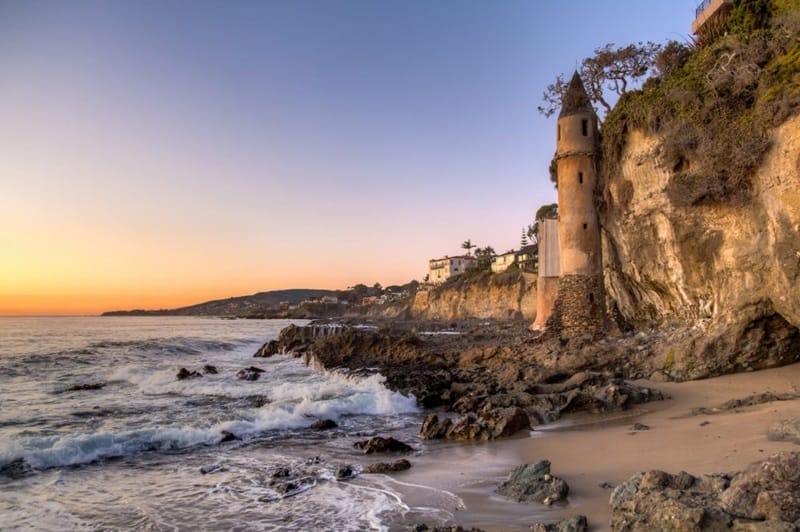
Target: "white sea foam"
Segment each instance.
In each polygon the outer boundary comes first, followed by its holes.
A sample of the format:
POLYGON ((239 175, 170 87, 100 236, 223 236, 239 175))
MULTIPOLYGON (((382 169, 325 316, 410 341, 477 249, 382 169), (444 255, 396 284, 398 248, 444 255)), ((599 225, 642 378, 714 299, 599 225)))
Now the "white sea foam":
MULTIPOLYGON (((237 418, 203 427, 171 426, 156 426, 127 431, 103 431, 52 436, 28 437, 0 440, 0 467, 22 457, 30 466, 39 469, 86 463, 106 458, 126 456, 146 451, 180 449, 219 442, 223 429, 245 440, 273 430, 303 428, 310 425, 314 418, 331 418, 336 420, 345 415, 393 415, 417 412, 416 399, 386 389, 383 377, 377 374, 366 378, 351 378, 336 374, 319 374, 310 372, 304 379, 278 384, 264 380, 260 389, 271 402, 262 408, 233 413, 237 418)), ((114 379, 134 383, 144 391, 151 391, 231 396, 251 395, 253 391, 252 383, 240 381, 234 377, 214 375, 188 381, 175 381, 174 372, 165 370, 149 373, 140 367, 124 367, 116 371, 114 379)))

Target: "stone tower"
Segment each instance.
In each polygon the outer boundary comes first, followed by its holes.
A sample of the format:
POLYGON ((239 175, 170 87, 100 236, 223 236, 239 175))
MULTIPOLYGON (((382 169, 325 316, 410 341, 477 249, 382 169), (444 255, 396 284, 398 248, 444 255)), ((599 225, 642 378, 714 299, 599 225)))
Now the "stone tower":
POLYGON ((558 122, 556 159, 557 163, 559 216, 558 236, 560 257, 560 272, 559 287, 554 312, 561 335, 573 336, 585 333, 598 333, 606 329, 606 313, 602 263, 600 230, 595 203, 595 195, 599 141, 597 118, 580 77, 576 71, 564 96, 558 122))

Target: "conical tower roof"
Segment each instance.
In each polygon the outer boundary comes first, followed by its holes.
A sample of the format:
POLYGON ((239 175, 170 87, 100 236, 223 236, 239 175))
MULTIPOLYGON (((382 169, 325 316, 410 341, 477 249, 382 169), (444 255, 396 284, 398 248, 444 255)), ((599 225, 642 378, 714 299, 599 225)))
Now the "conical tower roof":
POLYGON ((576 71, 570 81, 562 99, 562 107, 559 118, 579 113, 594 113, 591 101, 586 91, 583 83, 578 72, 576 71))

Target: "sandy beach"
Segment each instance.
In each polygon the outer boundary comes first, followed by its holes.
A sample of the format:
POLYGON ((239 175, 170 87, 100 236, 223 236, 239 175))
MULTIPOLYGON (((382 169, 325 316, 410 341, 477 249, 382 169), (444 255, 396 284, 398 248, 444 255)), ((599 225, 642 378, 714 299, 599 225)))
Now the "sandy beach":
POLYGON ((413 485, 429 485, 451 492, 463 501, 463 508, 456 509, 457 499, 452 499, 456 523, 466 528, 478 527, 488 531, 524 530, 536 521, 553 521, 579 514, 587 515, 591 531, 609 530, 610 510, 608 504, 611 489, 600 484, 618 485, 638 471, 658 469, 677 474, 683 470, 695 475, 736 471, 780 451, 798 449, 794 443, 768 441, 767 430, 774 421, 800 417, 800 400, 777 401, 692 416, 692 410, 699 408, 713 409, 732 399, 743 399, 756 393, 796 393, 800 384, 800 363, 786 367, 681 383, 638 382, 665 392, 671 399, 639 406, 631 411, 606 415, 581 414, 569 416, 552 425, 538 426, 529 435, 486 444, 435 443, 432 452, 415 458, 413 467, 408 473, 396 475, 392 481, 393 487, 418 499, 426 496, 413 485), (553 474, 566 480, 570 487, 568 504, 551 506, 515 504, 497 495, 494 490, 514 466, 543 459, 551 460, 553 474), (648 425, 649 430, 632 430, 633 423, 648 425))

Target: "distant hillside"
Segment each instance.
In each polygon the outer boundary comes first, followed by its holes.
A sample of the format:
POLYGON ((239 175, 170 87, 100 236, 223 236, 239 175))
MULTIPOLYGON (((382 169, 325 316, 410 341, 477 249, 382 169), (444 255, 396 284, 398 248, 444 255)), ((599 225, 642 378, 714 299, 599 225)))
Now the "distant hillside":
POLYGON ((194 305, 172 309, 150 310, 122 310, 103 312, 102 316, 146 316, 150 315, 191 316, 246 316, 278 308, 281 302, 287 302, 293 305, 297 304, 309 298, 316 298, 324 296, 337 296, 337 291, 314 289, 290 289, 262 292, 250 295, 210 301, 194 305))

